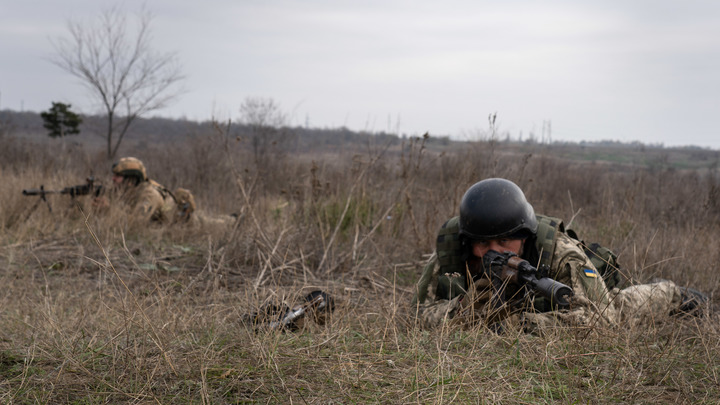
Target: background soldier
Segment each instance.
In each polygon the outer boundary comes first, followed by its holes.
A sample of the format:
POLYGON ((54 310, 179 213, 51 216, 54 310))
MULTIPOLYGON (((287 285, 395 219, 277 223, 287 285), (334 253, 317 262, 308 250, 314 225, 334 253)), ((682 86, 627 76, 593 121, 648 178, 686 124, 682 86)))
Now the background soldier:
POLYGON ((142 220, 169 223, 185 224, 195 228, 213 226, 229 227, 235 222, 236 217, 228 215, 215 216, 198 211, 194 197, 189 189, 178 187, 173 193, 154 180, 148 178, 145 166, 139 159, 132 157, 123 157, 112 166, 114 190, 120 200, 128 204, 133 212, 133 217, 142 220))
POLYGON ((449 320, 454 323, 468 324, 480 321, 490 325, 502 323, 522 323, 528 331, 551 325, 573 325, 577 326, 614 325, 624 321, 643 322, 659 315, 698 310, 699 305, 707 301, 707 297, 694 290, 680 287, 670 281, 631 286, 620 290, 623 284, 612 253, 606 249, 607 255, 594 254, 576 238, 571 230, 566 231, 560 219, 535 214, 521 189, 509 180, 495 178, 480 181, 468 189, 460 203, 460 215, 449 220, 442 226, 437 238, 436 253, 425 268, 417 285, 413 303, 423 324, 427 326, 435 326, 449 320), (489 251, 509 256, 516 255, 545 272, 551 278, 572 288, 574 295, 568 298, 569 307, 561 310, 545 298, 527 296, 524 286, 497 283, 498 271, 493 271, 487 257, 489 251), (588 253, 596 259, 594 264, 588 253))
MULTIPOLYGON (((141 220, 163 222, 167 221, 175 203, 170 192, 157 182, 148 178, 145 166, 139 159, 132 157, 123 157, 112 165, 112 179, 114 187, 111 192, 113 197, 129 205, 134 218, 141 220)), ((102 196, 97 205, 107 205, 107 201, 102 196)))

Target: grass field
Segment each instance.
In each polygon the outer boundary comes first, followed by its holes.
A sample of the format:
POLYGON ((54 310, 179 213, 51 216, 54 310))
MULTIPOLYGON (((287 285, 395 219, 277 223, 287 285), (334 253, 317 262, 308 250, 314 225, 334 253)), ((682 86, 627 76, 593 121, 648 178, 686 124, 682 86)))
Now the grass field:
POLYGON ((362 148, 296 154, 278 147, 259 159, 244 144, 220 131, 173 144, 125 150, 146 162, 150 176, 169 188, 184 186, 193 191, 204 214, 237 214, 234 226, 147 226, 128 220, 121 208, 98 213, 87 199, 49 194, 47 203, 21 194, 21 190, 42 185, 49 190, 82 183, 90 173, 109 185, 109 162, 98 152, 71 145, 33 144, 12 138, 0 138, 0 309, 0 403, 144 404, 333 403, 635 403, 718 403, 720 399, 720 325, 717 314, 705 318, 659 319, 652 326, 586 330, 560 329, 536 337, 511 330, 500 336, 484 328, 424 330, 416 325, 410 303, 415 281, 433 248, 437 228, 455 213, 464 190, 483 177, 506 177, 521 186, 538 213, 561 217, 586 240, 600 242, 617 252, 625 273, 637 282, 663 277, 705 291, 717 305, 720 256, 720 181, 717 162, 682 157, 687 164, 669 164, 681 155, 644 153, 651 165, 634 160, 623 165, 579 157, 560 147, 518 148, 484 140, 441 150, 415 138, 393 146, 370 139, 362 148), (309 320, 296 332, 281 332, 243 322, 249 313, 270 302, 292 305, 317 288, 334 296, 337 308, 324 326, 309 320))

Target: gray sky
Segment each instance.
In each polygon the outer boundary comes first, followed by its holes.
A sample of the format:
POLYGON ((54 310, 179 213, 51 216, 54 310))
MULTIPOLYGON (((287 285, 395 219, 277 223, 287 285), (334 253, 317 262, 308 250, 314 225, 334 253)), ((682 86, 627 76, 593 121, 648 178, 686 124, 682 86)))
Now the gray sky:
MULTIPOLYGON (((720 149, 720 2, 704 0, 602 1, 443 1, 207 0, 202 2, 181 0, 127 0, 122 3, 128 12, 139 11, 143 3, 155 16, 152 25, 155 48, 177 52, 187 76, 186 91, 175 103, 153 115, 197 120, 239 118, 239 106, 247 96, 273 98, 290 116, 291 124, 392 132, 471 138, 488 127, 487 115, 496 112, 499 131, 526 138, 532 131, 538 139, 549 121, 553 140, 615 140, 674 145, 695 145, 720 149)), ((55 51, 49 39, 67 35, 66 20, 92 20, 113 2, 90 0, 0 1, 0 109, 48 110, 52 101, 71 103, 74 109, 88 114, 99 111, 78 81, 48 61, 55 51)))

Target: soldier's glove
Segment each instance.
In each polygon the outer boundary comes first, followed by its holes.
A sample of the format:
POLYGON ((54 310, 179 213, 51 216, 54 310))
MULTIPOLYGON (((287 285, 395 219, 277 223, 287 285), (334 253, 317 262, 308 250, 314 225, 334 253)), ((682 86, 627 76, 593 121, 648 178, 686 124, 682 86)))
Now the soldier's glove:
POLYGON ((509 286, 499 277, 507 260, 502 254, 499 260, 495 257, 488 257, 474 263, 470 270, 473 274, 472 283, 462 298, 461 296, 458 313, 454 316, 457 321, 468 324, 481 322, 491 327, 498 322, 504 319, 512 312, 506 298, 509 290, 512 298, 516 292, 514 286, 509 286))
POLYGON ((480 278, 475 278, 464 295, 458 297, 459 303, 457 311, 452 320, 453 324, 459 324, 468 327, 485 321, 488 304, 492 296, 492 284, 490 279, 485 276, 480 278))
POLYGON ((460 298, 460 306, 463 310, 471 308, 476 311, 480 311, 489 302, 492 295, 492 281, 486 277, 478 277, 473 279, 473 283, 468 289, 467 293, 460 298))
POLYGON ((523 285, 514 284, 509 282, 506 277, 502 276, 505 270, 509 270, 508 265, 508 259, 516 255, 512 253, 507 253, 501 254, 491 250, 482 258, 483 270, 484 276, 490 278, 492 282, 494 297, 501 301, 497 305, 510 302, 515 303, 523 300, 527 291, 523 285))

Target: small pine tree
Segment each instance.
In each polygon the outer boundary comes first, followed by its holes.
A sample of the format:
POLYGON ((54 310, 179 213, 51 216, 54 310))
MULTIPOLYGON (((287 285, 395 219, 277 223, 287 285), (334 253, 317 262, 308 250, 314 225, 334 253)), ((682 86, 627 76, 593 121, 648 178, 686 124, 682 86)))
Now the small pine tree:
POLYGON ((52 107, 47 111, 41 113, 41 116, 44 121, 44 128, 49 129, 49 137, 63 137, 67 135, 80 134, 79 126, 82 122, 82 118, 77 114, 70 110, 71 105, 57 102, 52 102, 52 107))

